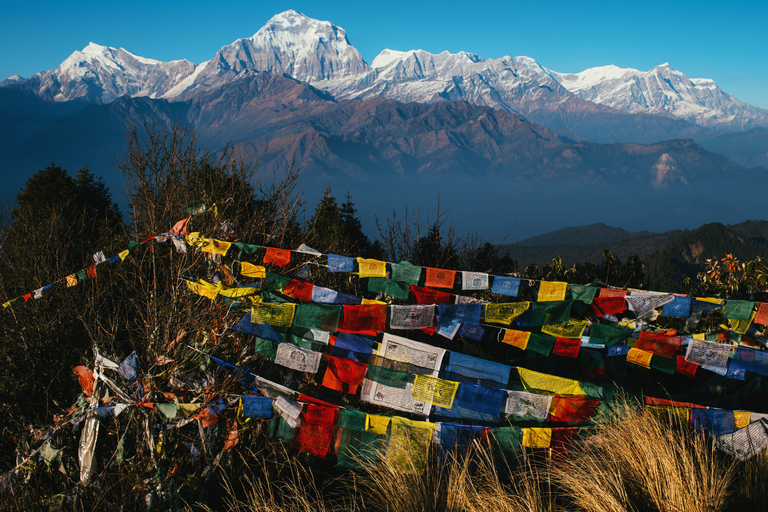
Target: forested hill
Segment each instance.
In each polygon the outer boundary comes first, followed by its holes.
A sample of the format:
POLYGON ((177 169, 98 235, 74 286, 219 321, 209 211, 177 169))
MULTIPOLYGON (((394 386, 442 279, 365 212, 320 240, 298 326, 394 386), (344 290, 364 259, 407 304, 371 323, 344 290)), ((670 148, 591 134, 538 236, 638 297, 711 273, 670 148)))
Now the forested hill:
POLYGON ((645 231, 633 233, 601 224, 561 229, 512 244, 505 244, 500 247, 500 254, 508 254, 519 262, 521 269, 530 263, 543 264, 551 262, 553 257, 560 256, 564 265, 570 266, 574 263, 599 262, 603 259, 603 249, 609 249, 622 261, 637 253, 644 264, 645 284, 650 289, 670 291, 686 291, 681 283, 687 276, 694 280, 697 273, 703 271, 707 258, 721 258, 730 252, 742 262, 759 257, 768 258, 768 221, 754 220, 728 226, 718 223, 707 224, 693 230, 671 231, 663 233, 653 233, 645 231))

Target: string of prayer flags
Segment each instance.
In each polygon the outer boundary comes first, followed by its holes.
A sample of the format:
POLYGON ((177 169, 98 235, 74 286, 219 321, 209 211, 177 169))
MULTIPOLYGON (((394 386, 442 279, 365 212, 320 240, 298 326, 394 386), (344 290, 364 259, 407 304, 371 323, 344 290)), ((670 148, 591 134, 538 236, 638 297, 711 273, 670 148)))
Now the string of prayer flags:
POLYGON ((461 272, 462 280, 462 290, 484 290, 488 289, 489 283, 489 276, 487 273, 469 272, 461 272))
POLYGON ((485 305, 485 322, 508 325, 526 311, 527 311, 530 306, 530 302, 520 302, 518 303, 494 303, 485 305))
POLYGON ((386 330, 387 305, 344 305, 342 320, 339 324, 338 329, 340 331, 371 335, 375 335, 386 330))
POLYGON ((522 383, 526 391, 533 393, 564 396, 588 396, 578 381, 571 379, 546 374, 523 368, 518 368, 518 372, 522 383))
POLYGON ((353 272, 354 266, 354 259, 350 257, 333 254, 327 254, 328 266, 328 272, 353 272))
POLYGON ((661 333, 655 333, 648 331, 642 331, 639 335, 638 340, 635 346, 636 348, 667 358, 672 358, 680 347, 682 343, 683 339, 675 336, 668 336, 661 333))
POLYGON ((446 288, 450 289, 453 288, 456 272, 451 270, 440 269, 428 267, 426 269, 426 275, 425 286, 433 288, 446 288))
POLYGON ((537 301, 541 302, 558 301, 564 301, 567 288, 567 283, 563 282, 559 282, 541 281, 540 287, 537 301))
POLYGON ((269 247, 265 247, 266 252, 262 262, 266 263, 272 263, 279 267, 283 267, 289 263, 291 259, 291 251, 286 249, 281 249, 269 247))
POLYGON ((517 278, 502 276, 494 276, 491 291, 494 294, 516 297, 518 296, 521 279, 517 278))
POLYGON ((422 267, 413 265, 411 263, 410 262, 391 263, 392 275, 393 280, 417 286, 420 280, 422 267))
POLYGON ((359 270, 359 275, 361 278, 372 277, 386 277, 386 262, 381 261, 374 259, 369 259, 358 257, 356 258, 359 270))

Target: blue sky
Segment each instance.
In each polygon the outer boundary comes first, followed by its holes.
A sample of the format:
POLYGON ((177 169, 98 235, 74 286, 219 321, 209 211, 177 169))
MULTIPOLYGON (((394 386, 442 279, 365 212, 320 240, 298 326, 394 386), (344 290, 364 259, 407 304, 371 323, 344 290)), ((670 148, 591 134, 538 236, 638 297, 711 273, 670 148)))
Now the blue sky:
POLYGON ((329 2, 305 1, 152 1, 141 0, 122 3, 84 0, 79 2, 46 1, 5 3, 0 21, 0 80, 16 74, 26 77, 57 66, 74 51, 84 48, 89 42, 123 48, 141 56, 160 60, 187 59, 197 64, 210 58, 220 47, 239 38, 252 36, 272 15, 291 8, 317 19, 330 21, 345 29, 351 42, 369 63, 384 47, 398 50, 421 49, 433 52, 465 50, 489 58, 524 55, 536 59, 541 65, 562 72, 578 72, 587 68, 609 64, 646 70, 666 61, 691 78, 711 78, 727 92, 748 103, 768 109, 768 55, 766 51, 765 22, 768 17, 768 2, 736 0, 727 2, 631 1, 600 2, 551 0, 547 2, 526 1, 452 0, 422 2, 393 0, 378 3, 340 0, 329 2))

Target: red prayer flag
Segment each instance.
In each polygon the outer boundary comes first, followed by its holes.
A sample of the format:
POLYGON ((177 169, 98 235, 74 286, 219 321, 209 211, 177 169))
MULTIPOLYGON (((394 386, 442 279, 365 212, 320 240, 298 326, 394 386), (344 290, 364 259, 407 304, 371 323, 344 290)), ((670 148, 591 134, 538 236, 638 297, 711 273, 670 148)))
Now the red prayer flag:
POLYGON ((23 296, 24 301, 27 302, 32 297, 32 293, 31 292, 24 295, 23 296))
POLYGON ((170 231, 172 234, 179 235, 184 235, 184 236, 188 235, 188 224, 191 218, 191 217, 184 219, 179 221, 174 225, 170 231))
POLYGON ((370 335, 375 335, 379 332, 385 331, 386 327, 387 305, 343 305, 343 317, 338 327, 338 331, 370 335))
POLYGON ((661 357, 672 358, 681 345, 683 340, 681 337, 669 336, 659 333, 654 333, 643 330, 640 334, 635 348, 650 352, 661 357))
POLYGON ((601 288, 598 295, 599 298, 614 298, 623 297, 627 295, 628 291, 626 290, 621 290, 606 288, 601 288))
POLYGON ((581 340, 568 338, 557 337, 551 354, 572 358, 576 358, 578 357, 581 345, 581 340))
POLYGON ((425 284, 427 287, 442 288, 446 288, 450 289, 453 288, 456 271, 426 267, 426 275, 425 284))
POLYGON ((686 360, 684 355, 678 355, 676 359, 677 364, 676 368, 676 372, 691 378, 695 378, 695 375, 698 368, 697 364, 690 362, 686 360))
POLYGON ((198 412, 194 414, 193 418, 200 420, 201 424, 205 429, 216 424, 218 420, 218 416, 209 405, 203 405, 198 412))
POLYGON ((284 294, 303 301, 311 302, 312 296, 313 284, 296 280, 290 280, 287 284, 283 292, 284 294))
POLYGON ((362 382, 365 376, 367 368, 367 364, 356 361, 350 359, 327 355, 325 355, 328 362, 322 385, 330 389, 347 393, 353 395, 357 393, 358 387, 362 382))
POLYGON ((598 297, 594 299, 593 298, 592 307, 597 317, 599 317, 618 314, 626 310, 626 300, 622 297, 598 297))
POLYGON ((450 304, 452 299, 452 294, 436 290, 429 289, 429 288, 418 287, 411 285, 411 291, 414 297, 416 304, 434 304, 438 305, 443 304, 450 304))
POLYGON ((95 380, 93 376, 93 371, 84 366, 81 365, 73 367, 72 372, 77 376, 84 393, 88 397, 92 396, 95 380))
POLYGON ((553 399, 554 405, 549 420, 555 422, 579 423, 588 420, 594 415, 601 400, 572 396, 555 396, 553 399))
POLYGON ((569 454, 572 443, 574 428, 572 427, 568 427, 564 428, 551 428, 551 437, 550 446, 553 456, 566 456, 569 454))
POLYGON ((267 247, 265 247, 266 253, 263 259, 263 263, 273 263, 280 267, 284 266, 290 262, 291 256, 291 251, 287 249, 282 249, 267 247))
POLYGON ((89 278, 97 278, 96 267, 97 266, 93 265, 92 266, 86 267, 86 273, 89 278))
POLYGON ((331 452, 338 408, 332 407, 327 407, 311 403, 307 403, 303 413, 304 419, 301 425, 297 430, 293 443, 294 448, 308 452, 320 457, 325 457, 331 452))
POLYGON ((762 325, 768 325, 768 303, 760 303, 759 308, 753 322, 762 325))

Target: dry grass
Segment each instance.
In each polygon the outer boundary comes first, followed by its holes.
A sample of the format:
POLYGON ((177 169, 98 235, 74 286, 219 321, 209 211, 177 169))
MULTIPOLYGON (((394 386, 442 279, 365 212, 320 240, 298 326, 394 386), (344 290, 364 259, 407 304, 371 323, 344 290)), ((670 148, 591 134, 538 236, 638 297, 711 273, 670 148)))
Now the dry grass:
POLYGON ((731 493, 730 487, 734 477, 734 463, 718 454, 710 440, 664 418, 641 412, 627 418, 579 446, 566 466, 555 468, 553 475, 568 501, 572 502, 576 510, 610 512, 648 511, 669 512, 710 512, 723 510, 731 493))

